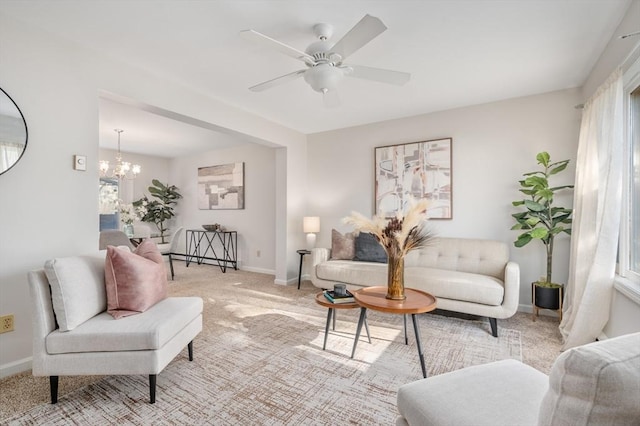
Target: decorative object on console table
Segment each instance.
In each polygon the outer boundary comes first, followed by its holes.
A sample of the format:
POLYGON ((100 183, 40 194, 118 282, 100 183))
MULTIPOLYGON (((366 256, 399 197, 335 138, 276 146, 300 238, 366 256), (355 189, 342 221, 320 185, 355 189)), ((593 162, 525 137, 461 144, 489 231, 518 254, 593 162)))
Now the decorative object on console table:
POLYGON ((244 162, 235 163, 198 168, 198 208, 202 210, 241 209, 245 209, 244 200, 244 162))
POLYGON ((573 188, 573 185, 565 185, 550 187, 550 177, 565 170, 570 160, 566 160, 550 163, 550 155, 546 152, 539 152, 536 157, 538 163, 544 169, 523 174, 524 179, 520 181, 520 192, 526 195, 525 199, 512 202, 513 206, 524 206, 526 210, 512 215, 517 222, 511 229, 524 231, 513 244, 517 247, 523 247, 533 240, 538 239, 544 244, 546 251, 546 276, 532 284, 533 320, 538 316, 538 308, 558 310, 560 321, 562 317, 562 293, 563 284, 552 283, 552 271, 554 240, 556 236, 562 233, 571 235, 572 209, 554 206, 554 197, 559 190, 573 188))
POLYGON ((315 247, 316 239, 316 235, 314 235, 320 231, 320 222, 319 217, 303 217, 303 232, 307 234, 306 239, 307 237, 307 249, 310 250, 315 247))
POLYGON ((357 212, 352 212, 351 216, 344 218, 344 222, 353 226, 360 232, 368 232, 374 235, 386 252, 388 259, 387 299, 398 300, 405 300, 404 283, 404 257, 409 251, 423 247, 432 239, 432 235, 426 226, 426 217, 429 201, 425 199, 417 201, 410 197, 408 210, 404 215, 400 213, 394 218, 387 220, 381 215, 377 215, 370 219, 357 212))
POLYGON ((383 217, 390 218, 403 211, 408 198, 427 199, 431 201, 426 216, 431 219, 452 219, 452 137, 442 139, 379 147, 375 147, 375 211, 383 217))

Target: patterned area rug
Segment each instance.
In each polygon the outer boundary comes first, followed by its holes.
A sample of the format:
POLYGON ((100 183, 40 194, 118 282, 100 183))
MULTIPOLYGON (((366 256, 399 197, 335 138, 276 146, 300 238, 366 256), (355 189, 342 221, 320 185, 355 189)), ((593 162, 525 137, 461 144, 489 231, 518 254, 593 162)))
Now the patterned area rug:
MULTIPOLYGON (((396 396, 398 386, 422 378, 412 326, 409 321, 409 345, 404 344, 402 316, 368 311, 368 318, 372 340, 371 344, 362 335, 354 359, 350 358, 357 320, 357 310, 339 310, 336 330, 329 333, 326 352, 322 350, 327 309, 315 304, 314 295, 318 290, 309 286, 300 290, 265 283, 264 275, 229 270, 224 275, 214 266, 192 265, 187 269, 178 265, 176 281, 170 284, 171 295, 199 295, 205 300, 205 328, 194 342, 194 362, 188 362, 186 350, 170 363, 158 377, 157 402, 153 405, 148 403, 148 376, 109 376, 60 397, 57 405, 44 403, 4 421, 9 424, 67 424, 102 425, 106 423, 129 424, 233 424, 290 425, 352 424, 363 425, 394 424, 397 415, 396 396)), ((491 337, 488 321, 465 320, 426 313, 419 321, 428 375, 435 375, 465 367, 508 358, 522 359, 520 332, 501 327, 499 339, 491 337)))

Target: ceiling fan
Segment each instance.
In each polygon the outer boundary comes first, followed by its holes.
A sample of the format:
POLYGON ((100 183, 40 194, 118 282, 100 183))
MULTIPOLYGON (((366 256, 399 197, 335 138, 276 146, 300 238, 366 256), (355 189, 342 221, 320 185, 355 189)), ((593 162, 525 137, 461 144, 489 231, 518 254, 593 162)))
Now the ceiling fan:
POLYGON ((239 32, 242 37, 304 62, 307 68, 296 71, 250 87, 250 91, 259 92, 293 80, 301 76, 314 90, 323 94, 325 106, 337 106, 340 102, 336 89, 342 78, 346 76, 376 81, 391 84, 402 85, 408 82, 411 75, 408 73, 356 65, 350 65, 343 62, 346 58, 364 46, 387 29, 380 19, 366 14, 355 26, 336 43, 332 45, 329 41, 333 33, 333 25, 322 23, 314 25, 313 30, 319 40, 309 45, 303 52, 279 41, 253 30, 246 30, 239 32))

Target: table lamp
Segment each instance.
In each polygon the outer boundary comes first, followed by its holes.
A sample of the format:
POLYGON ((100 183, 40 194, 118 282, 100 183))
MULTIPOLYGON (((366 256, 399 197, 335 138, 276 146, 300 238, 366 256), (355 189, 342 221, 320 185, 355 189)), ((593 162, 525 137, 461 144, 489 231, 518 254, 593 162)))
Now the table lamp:
POLYGON ((319 217, 303 217, 303 231, 307 234, 306 239, 307 237, 307 249, 310 250, 315 247, 316 237, 316 233, 320 232, 320 222, 319 217))

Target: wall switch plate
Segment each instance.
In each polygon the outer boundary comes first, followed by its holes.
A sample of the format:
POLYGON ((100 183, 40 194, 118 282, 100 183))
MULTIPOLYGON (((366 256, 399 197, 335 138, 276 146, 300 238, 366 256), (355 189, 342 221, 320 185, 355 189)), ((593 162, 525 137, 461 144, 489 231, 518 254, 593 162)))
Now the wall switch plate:
POLYGON ((11 314, 10 315, 2 316, 0 318, 0 334, 2 333, 9 332, 14 330, 14 316, 15 315, 11 314))
POLYGON ((86 156, 78 155, 74 155, 74 170, 85 171, 86 171, 86 156))

